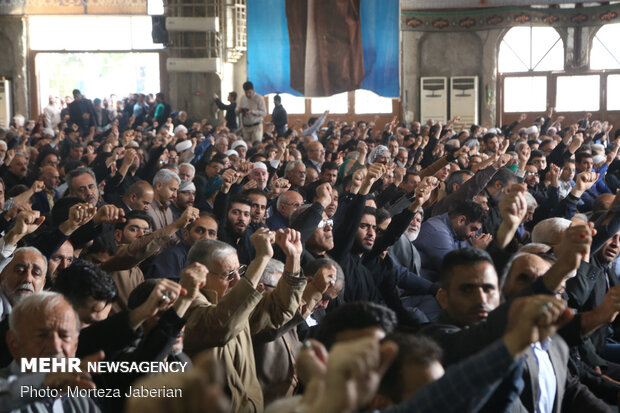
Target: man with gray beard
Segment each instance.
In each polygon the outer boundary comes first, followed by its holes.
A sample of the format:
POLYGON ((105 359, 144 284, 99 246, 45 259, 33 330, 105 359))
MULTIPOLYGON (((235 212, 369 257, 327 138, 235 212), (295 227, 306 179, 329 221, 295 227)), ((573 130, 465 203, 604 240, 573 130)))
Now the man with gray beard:
POLYGON ((407 268, 412 273, 420 277, 421 259, 419 254, 413 243, 418 237, 423 217, 423 211, 419 210, 415 214, 408 227, 396 243, 392 245, 388 251, 388 255, 397 263, 407 268))
MULTIPOLYGON (((423 212, 420 208, 415 214, 408 227, 398 240, 388 250, 388 256, 397 264, 408 269, 408 276, 421 277, 421 259, 419 253, 414 244, 419 234, 423 217, 423 212)), ((436 284, 429 290, 430 294, 412 294, 416 291, 404 291, 401 297, 404 307, 412 309, 417 309, 423 312, 430 321, 435 320, 441 310, 434 296, 437 289, 436 284)), ((417 283, 408 283, 400 281, 399 286, 408 284, 417 286, 417 283)))

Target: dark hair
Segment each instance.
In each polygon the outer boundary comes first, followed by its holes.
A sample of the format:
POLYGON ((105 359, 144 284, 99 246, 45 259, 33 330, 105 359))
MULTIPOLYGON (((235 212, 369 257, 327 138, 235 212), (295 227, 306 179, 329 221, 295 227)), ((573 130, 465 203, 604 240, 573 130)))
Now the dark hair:
MULTIPOLYGON (((545 154, 542 151, 538 150, 532 150, 531 153, 530 159, 538 158, 542 157, 545 158, 545 154)), ((540 148, 540 145, 539 146, 540 148)))
POLYGON ((446 193, 452 193, 454 184, 462 185, 466 174, 473 177, 474 173, 468 170, 457 170, 452 173, 446 182, 446 193))
POLYGON ((274 103, 275 102, 281 103, 281 96, 279 95, 275 95, 273 99, 274 99, 274 103))
POLYGON ((382 379, 377 393, 389 397, 393 403, 398 404, 402 401, 404 382, 405 378, 403 374, 409 367, 412 364, 423 366, 427 366, 434 362, 440 362, 443 354, 441 347, 435 341, 428 337, 420 335, 412 335, 400 333, 395 333, 385 338, 398 344, 398 355, 388 369, 382 379))
POLYGON ((51 148, 46 148, 42 151, 41 151, 37 157, 35 164, 36 167, 39 168, 44 159, 51 154, 56 155, 59 160, 61 159, 60 154, 55 150, 51 148))
POLYGON ((6 191, 6 198, 12 198, 17 196, 29 190, 28 186, 22 184, 18 184, 10 188, 6 191))
POLYGON ((151 278, 144 281, 134 288, 134 289, 130 294, 128 298, 127 306, 130 311, 136 308, 145 303, 157 284, 160 279, 151 278))
POLYGON ((390 214, 386 209, 382 208, 377 208, 376 211, 375 215, 376 219, 376 224, 379 225, 389 218, 391 218, 390 214))
POLYGON ((155 226, 152 217, 145 212, 141 210, 133 210, 126 214, 124 222, 120 222, 115 225, 115 229, 123 230, 129 222, 130 220, 134 219, 138 219, 143 220, 147 222, 151 230, 153 230, 155 226))
POLYGON ((482 139, 485 144, 491 139, 498 136, 494 133, 486 133, 483 137, 482 139))
POLYGON ((310 117, 308 121, 308 126, 310 126, 314 124, 318 119, 317 117, 310 117))
POLYGON ((552 143, 555 142, 551 139, 546 139, 544 140, 543 140, 539 146, 539 148, 542 148, 543 146, 547 146, 547 145, 552 143))
POLYGON ((157 94, 156 92, 156 97, 161 99, 163 101, 165 98, 165 96, 163 92, 158 92, 157 94))
POLYGON ((486 216, 486 213, 482 207, 478 204, 470 200, 464 200, 466 201, 457 202, 450 208, 449 215, 451 219, 455 218, 459 216, 465 216, 468 223, 475 222, 483 222, 486 216))
POLYGON ((112 256, 116 255, 117 251, 116 244, 111 232, 105 232, 99 236, 94 239, 91 245, 84 250, 83 257, 89 254, 106 253, 112 256))
POLYGON ((397 325, 397 318, 395 313, 390 309, 381 305, 371 302, 359 302, 350 302, 342 305, 329 312, 319 325, 316 334, 316 339, 323 343, 329 349, 335 343, 337 335, 342 332, 349 330, 355 330, 373 327, 378 327, 384 330, 387 335, 392 333, 395 329, 397 325))
POLYGON ((254 90, 253 82, 247 81, 242 86, 244 91, 253 90, 254 90))
POLYGON ((221 156, 215 156, 220 154, 215 154, 208 163, 208 165, 210 165, 214 163, 218 163, 224 165, 225 165, 225 161, 223 160, 221 156))
POLYGON ((237 98, 237 92, 233 91, 229 93, 229 96, 234 100, 238 99, 237 98))
POLYGON ((375 217, 376 219, 377 215, 377 209, 373 207, 365 206, 363 210, 363 212, 362 216, 365 215, 371 215, 375 217))
POLYGON ((228 209, 229 211, 232 207, 233 202, 234 203, 247 205, 251 207, 252 206, 252 202, 250 198, 243 194, 237 194, 230 197, 230 199, 228 209))
POLYGON ((117 297, 117 289, 115 283, 108 274, 92 263, 82 260, 76 260, 68 267, 60 271, 54 285, 54 290, 64 295, 67 300, 77 309, 85 305, 89 297, 99 301, 111 302, 117 297))
POLYGON ((336 170, 338 169, 338 165, 335 162, 329 161, 326 162, 325 161, 321 167, 321 172, 325 171, 326 170, 336 170))
POLYGON ((513 172, 505 167, 503 167, 496 171, 496 172, 492 177, 487 186, 493 185, 495 182, 499 181, 504 187, 510 183, 515 181, 515 176, 513 172))
POLYGON ((584 151, 580 151, 575 154, 575 162, 577 163, 581 163, 584 158, 592 158, 593 156, 590 152, 584 151))
POLYGON ((265 191, 258 188, 251 188, 242 192, 242 195, 248 197, 251 195, 257 195, 264 196, 267 200, 269 199, 267 194, 265 191))
POLYGON ((410 176, 420 176, 419 172, 412 170, 407 170, 407 171, 404 177, 404 181, 407 182, 410 176))
POLYGON ((441 288, 448 290, 453 273, 453 269, 458 266, 465 265, 474 265, 480 262, 487 262, 493 266, 493 262, 491 256, 486 251, 471 247, 458 249, 452 251, 445 255, 443 259, 441 272, 440 273, 440 282, 441 288))
POLYGON ((258 158, 261 157, 267 159, 267 158, 266 154, 262 153, 255 153, 250 157, 250 161, 253 162, 258 162, 258 158))

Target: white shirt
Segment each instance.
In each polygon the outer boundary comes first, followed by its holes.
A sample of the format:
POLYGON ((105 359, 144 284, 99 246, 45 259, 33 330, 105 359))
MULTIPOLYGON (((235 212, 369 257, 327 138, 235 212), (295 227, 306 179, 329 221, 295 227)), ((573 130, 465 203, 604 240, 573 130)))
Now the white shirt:
POLYGON ((551 339, 550 338, 542 342, 538 342, 531 345, 532 350, 536 359, 538 366, 538 378, 540 394, 536 407, 536 413, 552 413, 557 389, 557 381, 554 369, 548 353, 548 349, 551 343, 551 339))
POLYGON ((45 115, 46 121, 46 126, 50 128, 55 129, 61 121, 60 116, 61 110, 55 105, 51 103, 45 107, 43 111, 45 115))
POLYGON ((266 109, 264 100, 263 96, 262 96, 255 93, 249 100, 244 93, 240 98, 238 106, 236 110, 241 115, 242 121, 242 126, 247 126, 262 123, 263 119, 266 115, 266 109), (243 108, 249 109, 249 112, 247 114, 243 114, 241 110, 243 108))

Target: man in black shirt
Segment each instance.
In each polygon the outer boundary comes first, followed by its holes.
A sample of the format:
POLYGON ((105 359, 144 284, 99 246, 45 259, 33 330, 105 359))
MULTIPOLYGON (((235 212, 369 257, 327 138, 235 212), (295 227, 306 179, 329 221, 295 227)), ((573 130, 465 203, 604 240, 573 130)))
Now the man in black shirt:
POLYGON ((216 104, 220 110, 226 110, 226 114, 225 117, 226 121, 226 125, 230 131, 234 131, 238 129, 237 116, 235 111, 237 105, 236 101, 237 97, 237 93, 233 91, 229 93, 228 98, 227 98, 230 104, 226 105, 222 102, 217 94, 213 96, 216 104))
POLYGON ((272 122, 274 125, 277 136, 284 136, 287 129, 288 117, 287 113, 282 104, 280 95, 276 95, 274 98, 274 108, 272 114, 272 122))

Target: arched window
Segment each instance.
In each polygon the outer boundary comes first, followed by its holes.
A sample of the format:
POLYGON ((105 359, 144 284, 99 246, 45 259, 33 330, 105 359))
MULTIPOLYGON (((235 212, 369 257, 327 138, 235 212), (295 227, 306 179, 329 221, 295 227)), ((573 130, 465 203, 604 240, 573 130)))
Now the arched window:
POLYGON ((605 25, 599 29, 593 39, 590 57, 590 63, 591 69, 620 69, 620 45, 618 42, 618 38, 620 38, 620 23, 618 24, 609 24, 605 25))
POLYGON ((564 45, 559 33, 552 27, 514 27, 507 32, 500 45, 498 59, 498 71, 505 75, 503 79, 503 112, 544 112, 548 104, 547 91, 547 75, 539 72, 563 70, 564 56, 564 45))
MULTIPOLYGON (((620 45, 617 40, 620 35, 620 24, 608 24, 601 27, 594 36, 590 53, 590 65, 591 69, 620 69, 620 45)), ((606 110, 620 110, 620 96, 617 92, 620 85, 620 74, 609 74, 607 77, 607 95, 606 110)))
POLYGON ((556 30, 550 27, 514 27, 508 31, 502 40, 499 50, 498 63, 499 73, 563 70, 564 54, 564 46, 560 36, 556 30))

